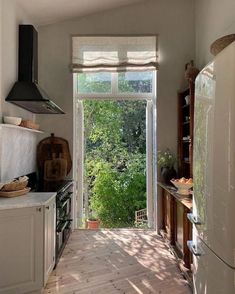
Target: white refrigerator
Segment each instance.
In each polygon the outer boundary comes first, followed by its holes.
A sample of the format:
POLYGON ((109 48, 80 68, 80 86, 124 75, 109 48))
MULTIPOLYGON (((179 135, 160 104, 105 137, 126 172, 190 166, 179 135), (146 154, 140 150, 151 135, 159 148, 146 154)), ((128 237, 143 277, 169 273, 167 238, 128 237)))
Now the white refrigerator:
POLYGON ((195 87, 194 144, 194 151, 193 170, 194 180, 193 211, 187 216, 193 224, 193 240, 188 241, 188 246, 193 254, 193 272, 194 294, 235 294, 235 42, 233 42, 216 56, 213 61, 204 68, 196 78, 195 87))

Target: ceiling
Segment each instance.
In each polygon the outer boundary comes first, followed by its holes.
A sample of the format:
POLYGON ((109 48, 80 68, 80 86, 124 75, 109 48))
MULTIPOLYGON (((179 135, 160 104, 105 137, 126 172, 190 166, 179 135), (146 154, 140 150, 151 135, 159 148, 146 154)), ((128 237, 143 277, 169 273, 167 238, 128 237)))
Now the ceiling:
POLYGON ((83 16, 123 6, 139 2, 148 1, 146 0, 29 0, 15 0, 25 11, 36 25, 44 25, 83 16))

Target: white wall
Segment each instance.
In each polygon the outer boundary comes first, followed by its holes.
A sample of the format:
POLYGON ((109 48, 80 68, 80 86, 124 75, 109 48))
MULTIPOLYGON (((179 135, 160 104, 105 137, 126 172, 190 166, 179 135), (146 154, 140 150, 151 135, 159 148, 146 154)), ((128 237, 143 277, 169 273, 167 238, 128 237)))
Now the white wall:
POLYGON ((1 148, 1 154, 0 177, 0 182, 3 182, 11 180, 14 178, 36 171, 36 155, 37 137, 37 133, 33 133, 29 131, 22 130, 1 126, 0 129, 1 148))
MULTIPOLYGON (((0 0, 0 124, 1 122, 2 115, 18 116, 27 119, 34 119, 34 115, 31 113, 5 101, 5 97, 6 97, 13 84, 17 80, 18 62, 18 24, 31 23, 29 18, 23 10, 16 4, 14 0, 0 0)), ((24 134, 22 131, 4 131, 0 127, 0 181, 3 180, 22 175, 29 172, 35 171, 36 167, 35 157, 36 151, 35 134, 31 133, 24 134)))
POLYGON ((0 48, 0 123, 1 121, 2 105, 1 101, 2 93, 2 36, 3 24, 1 20, 2 20, 3 14, 3 4, 1 0, 0 2, 0 43, 1 41, 0 48))
POLYGON ((195 6, 196 15, 195 19, 196 37, 196 64, 200 69, 206 65, 213 57, 210 53, 210 45, 217 39, 223 36, 228 34, 235 33, 235 0, 206 0, 196 0, 195 2, 196 8, 195 6))
POLYGON ((0 70, 0 83, 1 91, 0 89, 1 97, 0 95, 2 110, 2 115, 18 116, 22 117, 26 119, 33 119, 33 114, 5 101, 5 99, 11 88, 13 84, 17 79, 18 73, 18 24, 31 23, 30 19, 22 9, 17 4, 16 6, 15 0, 1 0, 2 11, 1 20, 1 25, 2 29, 1 36, 1 52, 2 60, 0 70))
POLYGON ((89 16, 74 20, 50 25, 39 28, 39 80, 42 87, 46 89, 53 100, 65 110, 66 115, 46 116, 40 117, 41 123, 44 128, 52 130, 56 135, 61 136, 69 140, 71 150, 72 148, 73 120, 72 103, 73 99, 72 76, 69 69, 71 52, 71 34, 159 34, 160 64, 160 68, 158 76, 158 134, 159 148, 168 147, 176 151, 177 137, 177 91, 183 84, 183 75, 185 63, 194 58, 194 0, 151 0, 141 4, 137 4, 89 16))

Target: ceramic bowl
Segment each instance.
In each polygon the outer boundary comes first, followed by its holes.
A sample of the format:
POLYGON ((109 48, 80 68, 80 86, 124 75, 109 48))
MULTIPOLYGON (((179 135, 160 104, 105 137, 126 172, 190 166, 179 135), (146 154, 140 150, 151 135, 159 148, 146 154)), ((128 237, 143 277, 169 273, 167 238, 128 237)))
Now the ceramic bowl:
POLYGON ((7 124, 18 125, 16 126, 20 125, 20 124, 22 120, 22 118, 16 117, 4 116, 3 120, 5 124, 7 124))
POLYGON ((193 187, 193 183, 179 183, 181 182, 171 180, 171 181, 173 184, 177 189, 177 193, 181 194, 182 195, 189 195, 190 193, 189 189, 193 187))

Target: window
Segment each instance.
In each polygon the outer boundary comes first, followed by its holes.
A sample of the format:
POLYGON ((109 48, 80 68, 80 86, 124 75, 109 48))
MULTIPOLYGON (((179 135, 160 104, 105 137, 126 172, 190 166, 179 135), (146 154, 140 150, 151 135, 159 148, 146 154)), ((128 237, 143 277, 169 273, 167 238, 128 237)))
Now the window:
POLYGON ((77 90, 78 88, 80 93, 111 93, 111 73, 105 72, 98 72, 94 73, 83 73, 77 74, 77 90))
POLYGON ((74 84, 76 85, 75 94, 78 98, 110 98, 115 99, 115 97, 120 98, 133 98, 137 99, 141 98, 146 99, 155 97, 155 79, 156 71, 136 71, 134 72, 118 72, 110 73, 112 72, 78 73, 74 73, 74 84))
POLYGON ((75 138, 77 130, 78 139, 75 141, 74 150, 78 152, 77 170, 78 178, 79 199, 78 206, 82 216, 83 186, 83 182, 82 178, 83 172, 84 131, 83 122, 84 115, 83 108, 83 100, 88 99, 98 99, 121 100, 133 99, 134 100, 148 100, 146 104, 146 118, 147 148, 146 152, 147 196, 147 207, 149 222, 149 226, 152 227, 154 214, 153 203, 153 153, 154 143, 153 138, 156 138, 156 131, 153 124, 153 116, 156 112, 156 75, 158 67, 158 63, 157 36, 125 36, 121 37, 111 36, 102 37, 96 36, 74 36, 72 39, 71 69, 73 73, 74 81, 74 104, 75 118, 74 122, 75 138))
POLYGON ((123 93, 152 93, 152 88, 153 72, 121 72, 123 73, 118 73, 118 92, 123 93))

